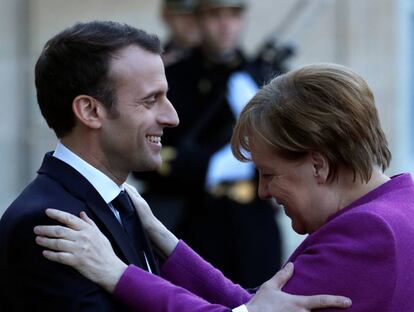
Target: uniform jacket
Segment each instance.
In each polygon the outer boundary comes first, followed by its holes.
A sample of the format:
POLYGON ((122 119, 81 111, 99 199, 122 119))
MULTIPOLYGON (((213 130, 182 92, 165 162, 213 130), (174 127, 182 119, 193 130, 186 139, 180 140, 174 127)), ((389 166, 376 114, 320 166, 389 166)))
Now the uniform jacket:
POLYGON ((210 158, 216 152, 229 143, 235 121, 235 118, 227 101, 226 97, 228 80, 231 74, 244 68, 246 62, 242 52, 237 52, 235 59, 229 63, 219 64, 210 61, 203 56, 201 49, 194 49, 190 56, 166 68, 166 75, 169 86, 168 97, 177 111, 180 121, 179 126, 165 132, 162 139, 163 146, 173 146, 177 152, 177 156, 171 163, 170 170, 167 176, 162 176, 152 173, 138 173, 137 176, 146 180, 149 184, 150 189, 159 194, 166 193, 181 196, 191 197, 205 190, 205 179, 210 158))

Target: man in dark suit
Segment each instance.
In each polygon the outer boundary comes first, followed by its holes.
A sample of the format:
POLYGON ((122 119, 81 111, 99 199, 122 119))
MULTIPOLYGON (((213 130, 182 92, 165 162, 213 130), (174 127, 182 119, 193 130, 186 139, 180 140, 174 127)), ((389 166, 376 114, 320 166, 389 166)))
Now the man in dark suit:
POLYGON ((0 222, 0 311, 122 311, 127 310, 102 289, 86 279, 69 267, 50 262, 42 256, 42 250, 35 242, 33 227, 38 224, 50 223, 45 214, 45 208, 56 207, 76 215, 83 211, 87 212, 109 239, 117 254, 124 262, 136 265, 155 274, 160 271, 139 219, 123 189, 123 184, 132 170, 141 171, 157 169, 160 165, 161 136, 164 128, 177 126, 178 122, 176 111, 166 97, 167 88, 159 41, 156 37, 129 26, 111 22, 78 23, 63 31, 47 42, 37 62, 35 72, 37 96, 40 109, 50 128, 54 130, 59 140, 55 151, 46 155, 36 178, 19 196, 5 212, 0 222))

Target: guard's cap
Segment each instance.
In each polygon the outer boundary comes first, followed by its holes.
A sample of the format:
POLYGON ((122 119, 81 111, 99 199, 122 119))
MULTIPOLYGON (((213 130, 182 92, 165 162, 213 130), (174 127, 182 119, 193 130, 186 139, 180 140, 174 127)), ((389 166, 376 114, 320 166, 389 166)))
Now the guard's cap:
POLYGON ((196 9, 199 10, 205 7, 234 7, 243 9, 246 8, 247 4, 247 0, 197 0, 196 9))
POLYGON ((181 13, 190 13, 194 12, 196 8, 197 2, 196 0, 163 0, 162 5, 164 9, 174 12, 181 13))

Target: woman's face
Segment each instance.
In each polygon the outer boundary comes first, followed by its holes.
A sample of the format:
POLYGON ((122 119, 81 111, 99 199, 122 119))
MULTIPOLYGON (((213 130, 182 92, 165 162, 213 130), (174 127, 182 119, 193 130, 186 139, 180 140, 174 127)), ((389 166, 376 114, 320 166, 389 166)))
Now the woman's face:
POLYGON ((292 221, 292 227, 297 233, 302 234, 310 233, 316 230, 325 223, 330 214, 327 209, 324 209, 329 198, 326 183, 321 183, 321 179, 319 169, 320 164, 318 159, 319 155, 311 153, 298 160, 288 160, 276 154, 260 141, 252 137, 250 140, 251 156, 259 172, 259 183, 258 192, 261 199, 269 199, 274 198, 283 207, 286 214, 292 221))

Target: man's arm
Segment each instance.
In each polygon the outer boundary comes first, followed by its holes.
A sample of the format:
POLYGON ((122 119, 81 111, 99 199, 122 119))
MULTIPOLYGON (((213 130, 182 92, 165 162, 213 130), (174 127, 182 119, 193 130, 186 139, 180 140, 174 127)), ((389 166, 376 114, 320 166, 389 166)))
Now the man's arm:
POLYGON ((293 263, 288 263, 283 269, 276 273, 270 280, 263 284, 252 298, 246 305, 248 312, 274 311, 287 312, 311 311, 313 309, 328 308, 332 307, 343 308, 347 308, 351 306, 352 302, 348 298, 336 296, 326 295, 303 296, 291 295, 281 291, 284 285, 290 280, 293 275, 293 263))

